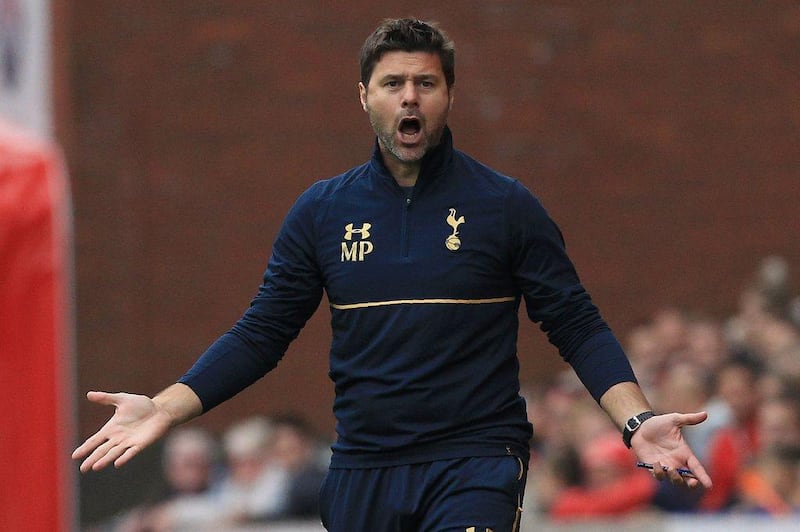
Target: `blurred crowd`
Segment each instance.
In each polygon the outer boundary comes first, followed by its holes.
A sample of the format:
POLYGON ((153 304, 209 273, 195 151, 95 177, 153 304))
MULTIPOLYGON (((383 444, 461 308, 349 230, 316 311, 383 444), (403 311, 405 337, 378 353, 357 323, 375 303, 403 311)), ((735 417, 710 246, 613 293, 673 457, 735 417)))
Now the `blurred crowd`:
POLYGON ((793 292, 788 262, 779 257, 764 258, 749 284, 742 289, 734 315, 718 318, 679 308, 663 308, 621 338, 638 378, 657 413, 707 411, 709 416, 705 423, 684 429, 684 435, 714 480, 713 490, 690 490, 655 480, 647 470, 635 468, 635 456, 622 444, 618 432, 570 371, 543 385, 531 385, 525 392, 535 433, 534 448, 526 496, 526 510, 560 522, 584 519, 602 519, 653 512, 714 513, 745 513, 777 516, 800 515, 800 298, 793 292))
POLYGON ((162 467, 166 490, 132 509, 123 512, 93 528, 93 532, 152 532, 242 529, 251 526, 285 521, 319 519, 318 492, 329 461, 329 442, 319 438, 305 419, 293 415, 270 417, 255 416, 235 422, 218 438, 202 427, 191 425, 173 430, 167 437, 162 452, 162 467))
MULTIPOLYGON (((718 318, 679 308, 664 308, 621 337, 641 385, 658 413, 708 411, 708 420, 683 432, 715 483, 712 491, 691 490, 656 481, 648 471, 635 467, 635 457, 623 444, 618 431, 569 369, 546 382, 530 384, 523 389, 535 433, 525 501, 527 518, 560 522, 584 519, 605 519, 664 512, 705 513, 734 512, 780 516, 800 513, 800 298, 793 292, 788 263, 778 256, 763 260, 749 285, 743 289, 734 315, 718 318)), ((167 492, 96 527, 97 531, 136 532, 224 529, 290 520, 318 520, 318 491, 329 461, 329 441, 319 438, 302 417, 255 417, 232 424, 219 438, 194 425, 172 431, 163 447, 163 474, 168 487, 167 492)))

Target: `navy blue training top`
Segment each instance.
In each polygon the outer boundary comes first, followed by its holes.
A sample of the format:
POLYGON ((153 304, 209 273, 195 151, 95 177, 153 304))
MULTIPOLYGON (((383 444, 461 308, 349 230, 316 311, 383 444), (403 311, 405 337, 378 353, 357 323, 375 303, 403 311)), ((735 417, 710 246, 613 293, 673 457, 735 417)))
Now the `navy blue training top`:
POLYGON ((331 467, 377 467, 452 458, 513 453, 526 459, 532 430, 519 389, 517 347, 519 304, 524 299, 528 316, 541 327, 596 400, 614 383, 636 381, 626 356, 581 283, 565 250, 561 233, 537 199, 522 184, 487 167, 452 147, 451 132, 446 128, 441 144, 425 156, 417 183, 409 197, 383 165, 377 143, 371 160, 334 178, 316 183, 301 195, 288 214, 275 241, 262 285, 247 311, 234 327, 212 344, 180 381, 194 389, 206 411, 231 397, 273 369, 318 306, 324 289, 330 302, 332 334, 329 374, 335 385, 334 412, 337 422, 331 467))

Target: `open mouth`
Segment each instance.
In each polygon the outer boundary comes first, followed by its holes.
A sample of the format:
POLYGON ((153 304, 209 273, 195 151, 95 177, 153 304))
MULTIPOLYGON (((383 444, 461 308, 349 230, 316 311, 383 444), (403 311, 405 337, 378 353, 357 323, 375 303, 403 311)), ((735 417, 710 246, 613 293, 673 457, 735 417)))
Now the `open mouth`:
POLYGON ((398 129, 402 136, 407 137, 413 137, 417 135, 421 130, 421 123, 419 119, 415 117, 407 117, 402 119, 399 124, 398 129))

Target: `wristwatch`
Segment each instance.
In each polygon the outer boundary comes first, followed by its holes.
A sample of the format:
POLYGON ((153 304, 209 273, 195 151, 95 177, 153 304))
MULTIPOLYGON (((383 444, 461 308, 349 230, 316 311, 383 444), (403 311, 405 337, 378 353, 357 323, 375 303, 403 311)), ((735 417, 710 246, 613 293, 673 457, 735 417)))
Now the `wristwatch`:
POLYGON ((641 426, 644 421, 651 418, 655 415, 652 411, 646 411, 632 417, 626 422, 622 432, 622 439, 627 448, 631 449, 631 439, 633 435, 641 426))

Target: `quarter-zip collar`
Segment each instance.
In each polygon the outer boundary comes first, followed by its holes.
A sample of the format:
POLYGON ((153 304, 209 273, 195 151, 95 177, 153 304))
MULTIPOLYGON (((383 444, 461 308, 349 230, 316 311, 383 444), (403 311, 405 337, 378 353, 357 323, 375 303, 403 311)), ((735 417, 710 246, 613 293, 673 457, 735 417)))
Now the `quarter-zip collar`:
MULTIPOLYGON (((453 148, 452 135, 448 126, 445 126, 440 142, 436 147, 431 150, 423 157, 421 166, 415 189, 419 189, 446 171, 452 163, 453 155, 453 148)), ((374 171, 380 176, 391 180, 395 185, 399 187, 391 173, 384 163, 382 153, 377 138, 376 138, 370 165, 374 171)))

